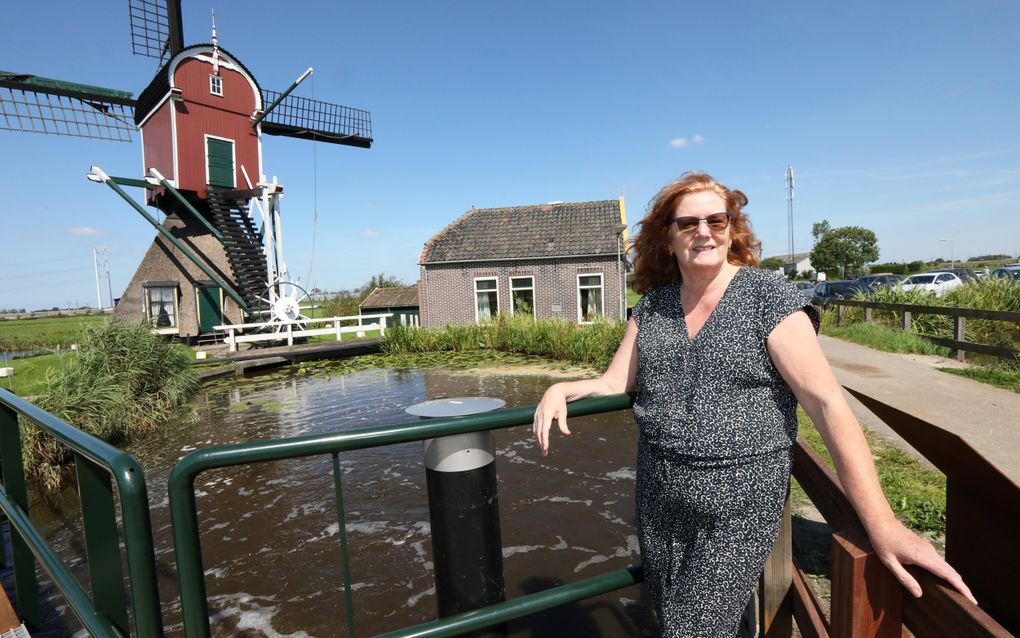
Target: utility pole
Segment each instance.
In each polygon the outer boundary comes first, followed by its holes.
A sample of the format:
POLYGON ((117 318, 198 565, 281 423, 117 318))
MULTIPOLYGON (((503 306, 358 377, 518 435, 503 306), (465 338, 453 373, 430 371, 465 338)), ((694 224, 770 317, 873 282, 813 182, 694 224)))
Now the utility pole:
POLYGON ((97 303, 99 311, 103 310, 103 304, 101 292, 97 249, 94 245, 92 250, 93 254, 95 272, 95 276, 97 292, 97 303))
POLYGON ((786 172, 786 185, 788 208, 788 249, 789 253, 788 268, 784 270, 784 274, 789 274, 794 267, 794 255, 795 251, 794 244, 794 232, 793 209, 794 189, 794 175, 792 167, 789 163, 786 172))
POLYGON ((112 294, 112 287, 110 281, 110 273, 108 255, 108 249, 104 249, 104 263, 105 267, 108 290, 109 299, 110 305, 110 310, 113 311, 114 304, 112 294))

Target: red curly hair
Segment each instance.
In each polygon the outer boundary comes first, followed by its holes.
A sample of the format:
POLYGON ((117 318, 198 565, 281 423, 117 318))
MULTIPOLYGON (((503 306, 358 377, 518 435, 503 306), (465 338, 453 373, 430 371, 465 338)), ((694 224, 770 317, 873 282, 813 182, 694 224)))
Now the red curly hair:
POLYGON ((678 205, 685 196, 696 192, 709 191, 716 193, 726 202, 727 209, 732 215, 729 227, 730 237, 732 241, 728 254, 728 262, 743 266, 759 266, 760 241, 756 239, 747 217, 741 210, 749 201, 743 192, 722 185, 709 175, 701 172, 686 172, 677 180, 663 188, 652 201, 649 211, 639 225, 640 231, 633 244, 635 252, 632 288, 641 295, 654 288, 681 279, 681 274, 675 258, 669 253, 669 228, 678 205))

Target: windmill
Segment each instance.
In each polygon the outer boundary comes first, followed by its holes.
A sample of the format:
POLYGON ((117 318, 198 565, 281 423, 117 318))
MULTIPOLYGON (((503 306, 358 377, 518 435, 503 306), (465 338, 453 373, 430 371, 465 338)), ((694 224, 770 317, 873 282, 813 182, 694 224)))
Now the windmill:
POLYGON ((0 70, 0 129, 130 142, 134 131, 140 134, 145 174, 135 177, 113 177, 94 165, 87 178, 107 185, 158 231, 156 236, 114 310, 114 319, 148 319, 157 332, 193 339, 224 323, 258 322, 267 327, 301 318, 300 302, 308 295, 290 276, 284 258, 280 203, 284 187, 263 175, 262 135, 277 135, 364 148, 372 146, 371 117, 367 111, 292 95, 295 88, 313 72, 310 68, 284 92, 265 90, 237 57, 218 44, 214 20, 211 42, 184 46, 180 0, 128 0, 132 53, 159 60, 160 68, 136 98, 130 92, 0 70), (144 206, 126 193, 125 188, 144 188, 144 206), (148 210, 153 207, 166 215, 162 222, 148 210))

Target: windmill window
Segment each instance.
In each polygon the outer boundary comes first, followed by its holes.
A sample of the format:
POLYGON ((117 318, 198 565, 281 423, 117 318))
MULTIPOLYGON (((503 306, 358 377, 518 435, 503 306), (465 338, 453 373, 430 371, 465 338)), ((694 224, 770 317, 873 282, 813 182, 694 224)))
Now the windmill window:
POLYGON ((210 75, 210 94, 223 97, 222 77, 214 74, 215 75, 210 75))
POLYGON ((178 329, 178 318, 179 314, 178 303, 179 289, 176 283, 166 282, 159 282, 157 285, 144 285, 144 301, 146 318, 157 332, 169 332, 176 333, 178 329))
POLYGON ((579 323, 590 323, 600 316, 604 316, 603 295, 603 275, 599 274, 590 274, 578 275, 578 297, 579 323))

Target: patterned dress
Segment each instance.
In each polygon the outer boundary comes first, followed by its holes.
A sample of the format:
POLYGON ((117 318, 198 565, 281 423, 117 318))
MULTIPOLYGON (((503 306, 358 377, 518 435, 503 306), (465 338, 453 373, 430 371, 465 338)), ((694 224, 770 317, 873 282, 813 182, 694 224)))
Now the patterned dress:
POLYGON ((767 337, 782 320, 800 309, 807 311, 817 331, 819 317, 802 294, 777 274, 744 266, 737 271, 711 315, 692 340, 688 334, 677 281, 654 289, 641 299, 632 312, 638 327, 638 395, 633 408, 640 432, 636 497, 638 530, 645 575, 666 638, 734 636, 756 579, 776 539, 792 464, 790 449, 797 432, 796 399, 767 352, 767 337))

